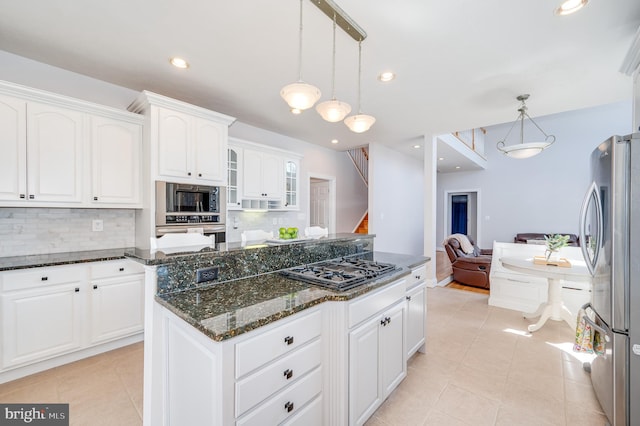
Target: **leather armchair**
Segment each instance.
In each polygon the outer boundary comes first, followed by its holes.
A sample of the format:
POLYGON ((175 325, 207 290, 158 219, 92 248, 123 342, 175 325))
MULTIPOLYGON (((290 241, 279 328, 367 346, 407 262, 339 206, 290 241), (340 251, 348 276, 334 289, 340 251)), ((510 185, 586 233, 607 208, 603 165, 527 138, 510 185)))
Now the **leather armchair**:
POLYGON ((479 249, 475 244, 472 238, 468 237, 469 241, 474 247, 474 252, 469 254, 464 253, 457 239, 451 238, 445 242, 444 246, 452 265, 453 275, 453 279, 459 283, 481 288, 490 289, 490 273, 492 257, 492 249, 479 249))

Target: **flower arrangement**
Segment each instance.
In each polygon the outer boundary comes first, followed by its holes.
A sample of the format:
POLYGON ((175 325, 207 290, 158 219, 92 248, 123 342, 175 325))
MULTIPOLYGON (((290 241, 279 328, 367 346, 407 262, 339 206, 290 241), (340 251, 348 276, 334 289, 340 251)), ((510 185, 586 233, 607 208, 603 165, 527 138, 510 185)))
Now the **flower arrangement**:
POLYGON ((545 235, 545 243, 547 248, 545 252, 545 257, 548 262, 552 254, 558 251, 562 248, 568 246, 568 242, 571 236, 567 235, 556 234, 554 235, 545 235))

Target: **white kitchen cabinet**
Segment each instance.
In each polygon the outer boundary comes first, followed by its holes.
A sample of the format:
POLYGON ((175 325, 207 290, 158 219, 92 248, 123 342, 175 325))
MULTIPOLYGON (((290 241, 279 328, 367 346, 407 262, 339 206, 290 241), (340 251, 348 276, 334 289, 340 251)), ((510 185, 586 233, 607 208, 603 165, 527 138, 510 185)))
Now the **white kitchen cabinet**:
POLYGON ((33 270, 2 273, 2 370, 38 361, 81 348, 83 301, 86 277, 80 269, 73 267, 56 267, 33 270))
POLYGON ((118 207, 141 207, 141 193, 142 183, 141 179, 142 131, 142 125, 106 117, 91 116, 91 147, 92 193, 90 199, 90 203, 98 205, 110 205, 118 207))
POLYGON ((141 340, 143 325, 143 293, 144 275, 142 265, 124 259, 118 260, 36 268, 0 272, 1 341, 2 347, 0 354, 0 383, 135 342, 141 340))
POLYGON ((25 198, 27 193, 26 182, 26 101, 6 96, 0 96, 0 201, 18 201, 25 198))
POLYGON ((362 426, 406 375, 406 355, 404 343, 404 327, 405 303, 401 301, 382 313, 375 316, 349 333, 349 424, 362 426))
POLYGON ((242 148, 233 146, 229 146, 227 153, 227 169, 228 173, 227 182, 227 208, 230 210, 237 210, 241 209, 242 185, 242 178, 241 174, 242 168, 242 148))
POLYGON ((38 103, 28 103, 27 108, 27 177, 28 199, 40 202, 49 202, 82 203, 83 167, 83 153, 84 149, 83 134, 83 114, 79 112, 38 103))
POLYGON ((634 132, 640 132, 640 68, 639 66, 633 74, 633 104, 632 108, 633 114, 633 126, 632 128, 634 132))
POLYGON ((282 200, 283 196, 283 181, 284 177, 283 160, 281 156, 267 152, 263 152, 249 149, 245 149, 243 155, 243 198, 274 199, 282 200))
POLYGON ((295 210, 299 210, 299 197, 300 193, 299 189, 300 173, 300 165, 298 160, 290 159, 285 159, 284 163, 285 171, 285 203, 284 205, 286 209, 295 210))
POLYGON ((407 358, 411 357, 414 353, 420 350, 424 352, 424 348, 426 333, 426 293, 426 284, 425 280, 426 274, 426 265, 422 265, 412 269, 411 274, 406 279, 407 321, 407 338, 406 342, 407 358))
POLYGON ((91 264, 90 291, 91 295, 90 310, 91 314, 90 337, 90 343, 94 344, 119 338, 141 332, 143 328, 144 318, 143 311, 144 300, 143 296, 144 286, 144 274, 142 268, 128 261, 115 261, 99 262, 91 264))

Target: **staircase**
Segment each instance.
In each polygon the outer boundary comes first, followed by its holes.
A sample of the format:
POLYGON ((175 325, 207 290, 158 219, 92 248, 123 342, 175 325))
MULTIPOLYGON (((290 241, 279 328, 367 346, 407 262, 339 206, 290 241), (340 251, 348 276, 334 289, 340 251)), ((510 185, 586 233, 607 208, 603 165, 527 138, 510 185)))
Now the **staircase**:
POLYGON ((368 213, 367 211, 362 219, 359 224, 355 231, 355 233, 364 234, 368 234, 368 213))
POLYGON ((347 151, 349 156, 364 182, 368 188, 368 147, 358 147, 347 151))

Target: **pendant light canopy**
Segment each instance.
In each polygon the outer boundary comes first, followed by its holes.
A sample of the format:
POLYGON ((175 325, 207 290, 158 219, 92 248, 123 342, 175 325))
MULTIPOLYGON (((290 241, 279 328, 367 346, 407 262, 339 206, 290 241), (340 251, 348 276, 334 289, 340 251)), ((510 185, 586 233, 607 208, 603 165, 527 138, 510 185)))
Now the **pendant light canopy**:
POLYGON ((281 97, 287 102, 293 113, 298 114, 302 111, 311 108, 321 96, 320 90, 316 87, 307 83, 302 80, 302 50, 303 28, 303 9, 302 0, 300 0, 300 12, 298 66, 298 81, 290 84, 282 88, 280 92, 281 97))
POLYGON ((529 97, 528 93, 515 98, 522 103, 518 110, 519 115, 504 138, 497 143, 497 149, 512 158, 521 159, 533 157, 552 145, 555 141, 555 136, 546 134, 528 114, 525 102, 529 97), (524 118, 528 118, 545 137, 544 141, 530 142, 524 143, 524 118), (520 122, 520 143, 509 146, 505 145, 506 140, 518 121, 520 122))
POLYGON ((361 113, 361 59, 362 55, 361 50, 361 39, 358 44, 359 57, 358 62, 358 114, 347 117, 344 121, 345 125, 352 131, 356 133, 362 133, 370 129, 371 126, 375 123, 376 119, 372 116, 361 113))
POLYGON ((332 99, 321 103, 316 106, 316 110, 321 116, 325 120, 329 122, 338 122, 343 120, 351 110, 351 106, 348 104, 337 100, 335 96, 335 68, 336 46, 336 16, 334 12, 333 23, 333 42, 332 77, 332 99))

